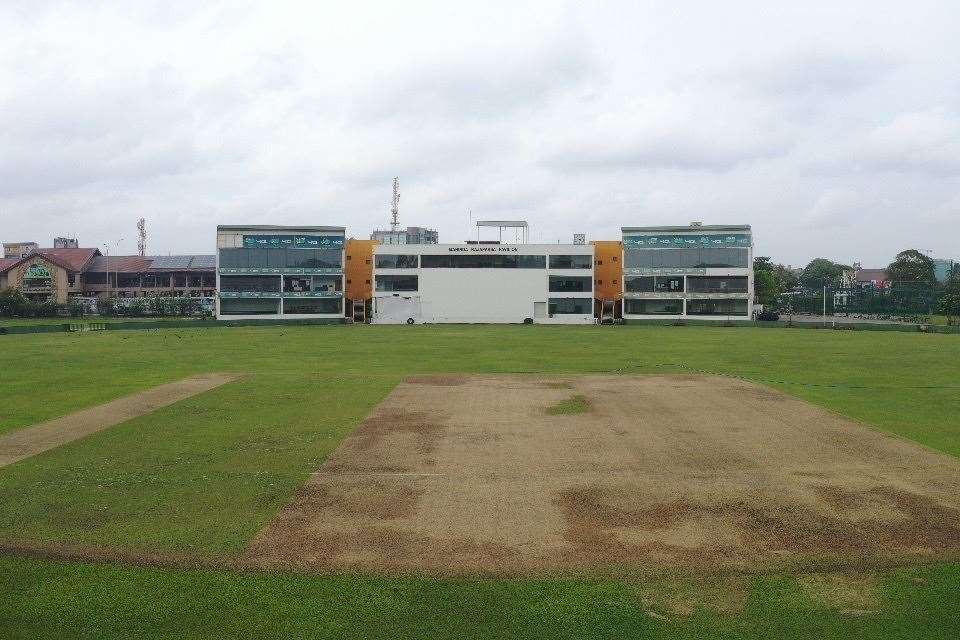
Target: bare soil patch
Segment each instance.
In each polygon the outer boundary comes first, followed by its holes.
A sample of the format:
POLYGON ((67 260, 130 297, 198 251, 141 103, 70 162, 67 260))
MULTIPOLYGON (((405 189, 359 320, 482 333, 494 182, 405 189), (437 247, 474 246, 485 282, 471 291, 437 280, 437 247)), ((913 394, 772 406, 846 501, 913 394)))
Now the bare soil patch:
POLYGON ((403 382, 334 453, 291 502, 253 541, 241 562, 253 567, 456 574, 515 574, 572 571, 753 571, 774 568, 867 568, 893 562, 960 557, 960 461, 876 431, 776 391, 731 378, 704 376, 594 376, 553 378, 511 375, 495 376, 420 377, 403 382), (548 409, 569 400, 572 394, 586 398, 590 411, 550 416, 548 409))
POLYGON ((240 375, 228 373, 213 373, 195 376, 159 386, 106 403, 0 436, 0 467, 4 466, 148 413, 235 380, 240 375))

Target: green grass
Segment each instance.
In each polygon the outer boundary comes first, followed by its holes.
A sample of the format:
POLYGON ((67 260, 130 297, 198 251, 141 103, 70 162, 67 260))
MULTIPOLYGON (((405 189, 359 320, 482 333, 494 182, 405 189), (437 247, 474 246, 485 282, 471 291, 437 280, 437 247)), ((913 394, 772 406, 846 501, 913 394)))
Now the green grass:
POLYGON ((115 317, 86 316, 81 318, 65 317, 52 317, 32 318, 0 317, 0 327, 9 326, 24 326, 79 323, 114 323, 131 322, 154 321, 177 321, 194 319, 199 320, 199 318, 181 317, 141 317, 139 318, 115 317))
POLYGON ((568 415, 586 413, 590 407, 589 403, 585 396, 581 395, 575 395, 546 409, 549 415, 568 415))
MULTIPOLYGON (((249 374, 240 380, 0 470, 0 541, 49 543, 76 543, 133 550, 161 550, 212 557, 237 553, 344 437, 407 374, 448 372, 651 373, 703 370, 755 379, 874 426, 954 455, 960 455, 960 336, 740 328, 600 327, 316 326, 188 329, 0 336, 0 432, 12 430, 195 373, 232 370, 249 374)), ((646 614, 632 585, 578 580, 461 581, 269 576, 97 566, 6 558, 0 570, 0 631, 24 629, 22 637, 55 637, 65 629, 80 637, 125 637, 152 630, 155 637, 259 637, 276 627, 296 638, 317 627, 320 636, 397 637, 591 637, 643 635, 651 637, 765 637, 882 637, 884 629, 904 637, 937 637, 956 617, 931 618, 937 598, 957 598, 958 568, 951 566, 931 567, 923 589, 896 572, 883 575, 885 598, 878 613, 859 619, 797 600, 794 575, 755 579, 746 605, 737 613, 700 612, 663 621, 646 614), (110 603, 95 616, 84 616, 94 600, 110 603)))
POLYGON ((740 602, 735 608, 697 607, 679 614, 648 594, 672 590, 676 585, 657 581, 635 583, 581 580, 443 580, 346 576, 263 575, 191 570, 165 570, 48 562, 18 558, 0 558, 0 626, 6 639, 69 638, 83 639, 160 638, 230 639, 235 638, 354 638, 373 639, 570 638, 599 639, 645 638, 836 639, 900 638, 953 639, 960 627, 960 565, 940 565, 886 572, 876 576, 878 597, 870 610, 849 610, 844 604, 810 596, 795 576, 777 575, 751 577, 738 584, 740 602))

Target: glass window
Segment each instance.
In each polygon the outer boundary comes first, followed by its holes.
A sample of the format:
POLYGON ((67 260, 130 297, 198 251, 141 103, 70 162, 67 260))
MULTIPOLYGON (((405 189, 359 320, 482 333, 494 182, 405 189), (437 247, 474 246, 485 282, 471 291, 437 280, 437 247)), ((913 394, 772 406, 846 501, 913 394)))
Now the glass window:
POLYGON ((279 299, 220 299, 220 313, 224 315, 273 315, 279 313, 279 299))
POLYGON ((548 303, 549 313, 552 315, 562 314, 593 315, 593 298, 549 298, 548 303))
POLYGON ((395 291, 418 291, 418 276, 414 275, 377 275, 375 279, 376 283, 375 287, 376 291, 392 292, 395 291))
POLYGON ((384 254, 375 256, 376 264, 376 268, 418 268, 418 255, 398 255, 384 254))
POLYGON ((272 268, 283 268, 287 266, 287 262, 286 255, 287 249, 283 248, 271 248, 265 250, 267 254, 267 263, 265 266, 272 268))
POLYGON ((340 314, 342 311, 340 298, 285 298, 283 302, 283 309, 285 314, 340 314))
POLYGON ((684 280, 683 276, 657 276, 655 279, 655 283, 654 287, 657 292, 684 292, 684 280))
POLYGON ((421 264, 422 268, 538 268, 542 269, 546 267, 546 255, 500 255, 443 254, 445 255, 421 255, 421 264))
POLYGON ((587 269, 591 268, 592 256, 588 255, 549 255, 549 267, 552 269, 587 269))
POLYGON ((689 279, 689 291, 694 292, 719 293, 746 293, 748 288, 748 278, 745 276, 691 276, 689 279))
POLYGON ((225 248, 219 250, 219 266, 223 268, 247 268, 249 263, 248 249, 225 248))
POLYGON ((84 282, 89 285, 98 284, 107 284, 107 274, 104 272, 88 272, 83 275, 84 282))
POLYGON ((592 276, 557 276, 551 275, 549 278, 549 291, 554 292, 587 292, 591 291, 591 286, 592 276))
POLYGON ((308 292, 312 291, 312 280, 311 276, 284 276, 283 281, 283 291, 288 293, 293 292, 308 292))
POLYGON ((745 299, 722 299, 718 300, 710 299, 692 299, 687 301, 687 315, 738 315, 743 316, 747 315, 748 301, 745 299))
POLYGON ((630 276, 625 278, 625 290, 628 292, 654 292, 654 277, 650 276, 630 276))
POLYGON ((178 274, 173 277, 173 286, 182 288, 186 286, 187 279, 186 275, 178 274))
POLYGON ((140 274, 132 274, 118 273, 116 277, 118 288, 136 288, 141 286, 140 274))
POLYGON ((342 250, 333 248, 319 249, 272 248, 268 249, 230 248, 219 250, 220 261, 219 266, 223 268, 340 268, 342 264, 342 250))
POLYGON ((314 275, 312 278, 312 291, 317 292, 338 292, 342 290, 342 279, 340 276, 318 275, 314 275))
POLYGON ((624 312, 628 314, 645 315, 681 315, 683 312, 683 301, 672 299, 627 299, 623 302, 625 307, 624 312))
POLYGON ((243 292, 280 292, 280 277, 276 276, 233 276, 223 275, 220 279, 220 288, 222 291, 243 292))
POLYGON ((625 258, 624 267, 629 268, 708 268, 712 267, 729 268, 744 268, 748 266, 747 261, 748 250, 744 248, 705 248, 635 249, 629 249, 625 251, 625 258))

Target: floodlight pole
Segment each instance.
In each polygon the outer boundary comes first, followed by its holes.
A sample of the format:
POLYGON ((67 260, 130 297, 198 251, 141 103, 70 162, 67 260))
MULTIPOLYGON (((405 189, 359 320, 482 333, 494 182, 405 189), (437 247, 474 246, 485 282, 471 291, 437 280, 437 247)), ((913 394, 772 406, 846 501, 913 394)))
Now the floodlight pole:
POLYGON ((822 314, 824 327, 826 326, 826 294, 827 288, 824 284, 823 291, 823 297, 822 306, 823 310, 822 314))

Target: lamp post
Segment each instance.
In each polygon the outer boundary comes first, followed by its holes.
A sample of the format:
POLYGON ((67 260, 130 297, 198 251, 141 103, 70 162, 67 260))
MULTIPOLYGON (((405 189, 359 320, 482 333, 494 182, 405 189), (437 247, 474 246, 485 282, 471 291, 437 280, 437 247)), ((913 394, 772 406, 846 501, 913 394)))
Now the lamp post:
MULTIPOLYGON (((111 243, 107 242, 103 245, 106 252, 107 262, 107 269, 106 273, 107 277, 107 297, 109 301, 112 291, 112 287, 110 279, 111 274, 109 257, 110 255, 110 249, 111 243)), ((111 244, 118 250, 119 243, 123 241, 122 237, 111 244)))

